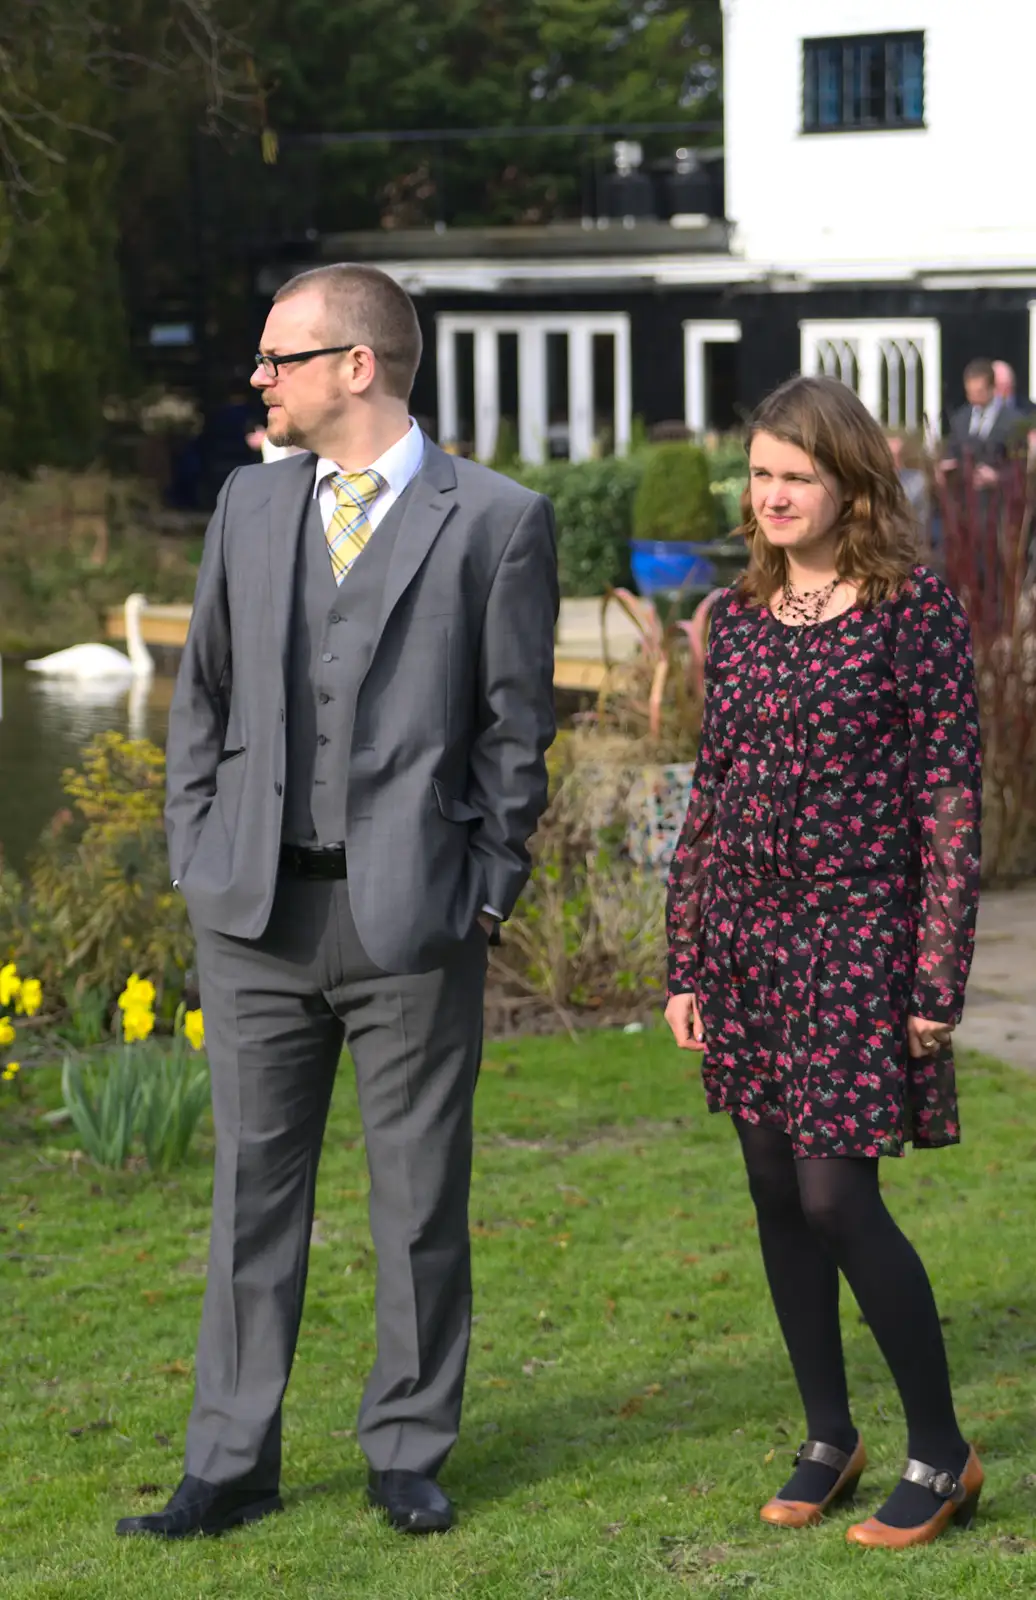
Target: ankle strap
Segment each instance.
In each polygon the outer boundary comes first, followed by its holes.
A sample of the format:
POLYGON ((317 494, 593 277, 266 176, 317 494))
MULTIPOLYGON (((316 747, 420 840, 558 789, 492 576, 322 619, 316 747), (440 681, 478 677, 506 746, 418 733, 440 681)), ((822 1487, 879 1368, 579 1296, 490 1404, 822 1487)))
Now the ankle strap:
POLYGON ((966 1498, 967 1492, 965 1485, 950 1471, 943 1469, 937 1469, 917 1460, 909 1459, 902 1474, 903 1480, 917 1484, 928 1489, 941 1499, 959 1504, 966 1498))
POLYGON ((807 1440, 799 1447, 794 1459, 795 1465, 805 1462, 815 1462, 826 1466, 839 1473, 843 1472, 849 1464, 851 1456, 831 1445, 815 1440, 807 1440))

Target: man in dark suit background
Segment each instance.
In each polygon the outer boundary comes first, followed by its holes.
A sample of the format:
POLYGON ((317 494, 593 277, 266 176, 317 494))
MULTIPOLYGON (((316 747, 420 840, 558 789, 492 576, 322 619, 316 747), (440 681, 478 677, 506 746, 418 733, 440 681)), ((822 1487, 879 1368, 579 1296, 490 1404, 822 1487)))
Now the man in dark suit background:
POLYGON ((1024 419, 1013 398, 998 391, 993 361, 982 358, 968 362, 963 375, 966 403, 953 412, 950 421, 948 447, 939 465, 942 474, 957 472, 968 460, 973 465, 975 483, 980 488, 992 487, 997 481, 997 470, 1024 429, 1024 419))
POLYGON ((370 1178, 370 1224, 377 1255, 377 1355, 361 1404, 357 1435, 370 1465, 368 1496, 404 1532, 443 1531, 453 1512, 435 1477, 457 1436, 471 1319, 468 1222, 473 1096, 480 1057, 487 942, 513 906, 530 870, 527 843, 547 799, 545 752, 553 736, 553 631, 559 602, 551 505, 510 480, 439 450, 409 418, 407 402, 422 347, 415 309, 401 287, 373 268, 337 266, 307 272, 281 288, 267 320, 253 381, 267 405, 269 439, 305 450, 275 464, 239 467, 225 483, 210 525, 169 725, 167 821, 171 866, 195 928, 217 1141, 210 1254, 183 1481, 163 1512, 122 1519, 117 1531, 168 1537, 217 1532, 280 1509, 281 1406, 301 1317, 318 1158, 342 1041, 353 1055, 370 1178))

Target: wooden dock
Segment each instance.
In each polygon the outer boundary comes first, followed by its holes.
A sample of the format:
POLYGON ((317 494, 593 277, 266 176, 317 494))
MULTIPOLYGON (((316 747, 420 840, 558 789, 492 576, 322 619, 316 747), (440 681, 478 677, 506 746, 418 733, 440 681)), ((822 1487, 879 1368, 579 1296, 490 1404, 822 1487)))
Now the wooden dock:
MULTIPOLYGON (((602 687, 606 673, 600 616, 601 602, 596 599, 566 600, 562 602, 556 638, 555 685, 558 689, 594 693, 602 687)), ((191 605, 156 605, 148 605, 141 618, 142 636, 148 645, 165 650, 183 650, 191 614, 191 605)), ((633 624, 613 607, 608 618, 608 653, 613 662, 627 659, 635 652, 637 637, 633 624)), ((109 639, 117 641, 126 639, 122 607, 108 609, 105 632, 109 639)))

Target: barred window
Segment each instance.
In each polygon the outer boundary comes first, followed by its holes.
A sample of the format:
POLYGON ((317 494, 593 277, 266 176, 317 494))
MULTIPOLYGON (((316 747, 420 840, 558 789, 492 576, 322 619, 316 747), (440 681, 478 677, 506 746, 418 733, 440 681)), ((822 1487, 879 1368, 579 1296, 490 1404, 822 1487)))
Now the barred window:
POLYGON ((916 32, 804 40, 803 131, 808 133, 924 127, 924 33, 916 32))

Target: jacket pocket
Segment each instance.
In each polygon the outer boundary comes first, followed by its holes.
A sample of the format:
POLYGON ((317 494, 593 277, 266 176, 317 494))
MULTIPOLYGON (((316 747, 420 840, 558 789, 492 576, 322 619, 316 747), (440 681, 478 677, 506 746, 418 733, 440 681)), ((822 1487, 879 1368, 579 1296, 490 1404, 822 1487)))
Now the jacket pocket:
POLYGON ((475 823, 483 821, 481 814, 468 804, 449 793, 438 779, 433 778, 432 785, 440 812, 446 820, 458 823, 475 823))
POLYGON ((244 754, 245 752, 245 747, 237 747, 233 748, 224 749, 219 756, 217 765, 222 765, 244 754))

